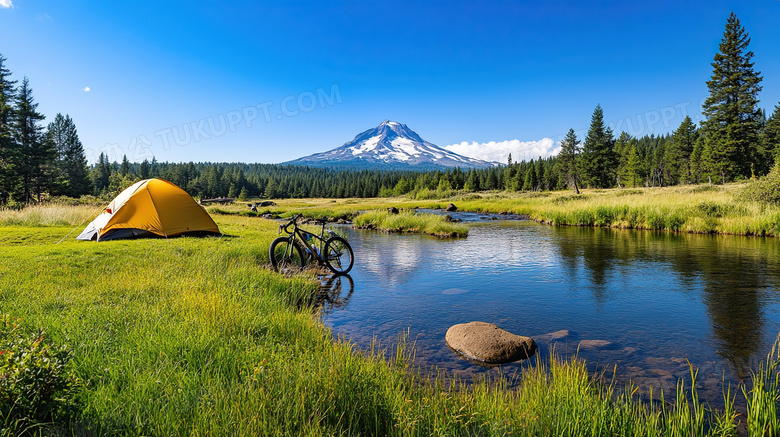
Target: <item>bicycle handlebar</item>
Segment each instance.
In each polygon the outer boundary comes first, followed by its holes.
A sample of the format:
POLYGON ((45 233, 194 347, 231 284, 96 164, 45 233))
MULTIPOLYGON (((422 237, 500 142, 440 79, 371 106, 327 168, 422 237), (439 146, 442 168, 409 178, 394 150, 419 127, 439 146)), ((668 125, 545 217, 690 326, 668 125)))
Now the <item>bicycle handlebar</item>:
MULTIPOLYGON (((289 230, 289 226, 296 225, 298 220, 304 216, 300 213, 292 216, 286 224, 279 225, 279 232, 281 233, 282 230, 289 234, 291 234, 294 232, 289 230)), ((327 219, 314 219, 315 223, 323 226, 327 223, 327 219)))
POLYGON ((293 232, 288 229, 290 225, 295 225, 298 219, 302 218, 302 214, 298 214, 290 218, 289 222, 285 224, 279 226, 280 230, 280 233, 283 229, 287 234, 293 234, 291 233, 293 232))

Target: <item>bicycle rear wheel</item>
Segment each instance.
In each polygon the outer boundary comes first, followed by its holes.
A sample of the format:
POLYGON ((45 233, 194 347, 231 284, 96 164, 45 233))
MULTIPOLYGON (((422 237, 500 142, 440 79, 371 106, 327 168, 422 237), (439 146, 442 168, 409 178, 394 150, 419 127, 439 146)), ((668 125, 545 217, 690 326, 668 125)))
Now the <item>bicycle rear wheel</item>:
POLYGON ((326 266, 332 271, 337 274, 344 274, 350 271, 353 266, 354 260, 353 252, 351 247, 345 239, 336 236, 328 239, 325 243, 323 257, 326 266))
POLYGON ((274 270, 285 273, 294 270, 298 270, 304 268, 305 260, 302 251, 299 245, 294 243, 289 237, 279 237, 271 243, 269 256, 274 270))

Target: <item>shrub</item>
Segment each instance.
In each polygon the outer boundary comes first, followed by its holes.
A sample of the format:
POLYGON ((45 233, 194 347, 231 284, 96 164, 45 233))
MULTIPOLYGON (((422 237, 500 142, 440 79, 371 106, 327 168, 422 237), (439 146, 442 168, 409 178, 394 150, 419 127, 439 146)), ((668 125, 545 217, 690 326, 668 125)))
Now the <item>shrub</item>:
POLYGON ((410 192, 408 195, 410 199, 423 200, 435 200, 448 198, 452 197, 456 193, 450 189, 440 189, 432 190, 424 188, 422 189, 410 192))
POLYGON ((8 315, 3 315, 0 319, 0 424, 0 435, 16 435, 41 426, 66 418, 72 405, 70 399, 76 385, 76 378, 67 365, 72 356, 67 346, 59 346, 51 344, 42 330, 27 332, 21 327, 21 319, 14 320, 8 315))
POLYGON ((570 201, 583 200, 589 198, 583 194, 576 195, 578 194, 573 194, 571 195, 566 195, 557 197, 552 200, 552 203, 556 205, 561 205, 566 203, 570 201))
POLYGON ((695 210, 703 216, 706 217, 713 217, 718 218, 723 217, 726 213, 726 206, 715 202, 708 201, 704 201, 695 205, 695 210))
POLYGON ((460 196, 459 196, 458 200, 467 201, 476 200, 480 200, 484 197, 478 194, 472 193, 471 194, 467 194, 460 196))
POLYGON ((609 207, 605 206, 598 206, 595 211, 594 218, 594 224, 599 227, 610 226, 615 219, 615 215, 613 210, 609 207))
POLYGON ((780 161, 778 161, 770 172, 766 176, 762 177, 746 186, 739 195, 741 199, 745 200, 771 204, 780 205, 780 161))

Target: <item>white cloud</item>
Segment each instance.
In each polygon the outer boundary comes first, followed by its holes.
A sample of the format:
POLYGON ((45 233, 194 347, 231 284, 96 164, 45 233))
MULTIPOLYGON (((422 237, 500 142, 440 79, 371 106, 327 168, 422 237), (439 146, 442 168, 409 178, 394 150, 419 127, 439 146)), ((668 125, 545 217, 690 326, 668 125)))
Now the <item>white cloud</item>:
MULTIPOLYGON (((82 90, 85 92, 90 92, 91 90, 92 89, 88 86, 87 86, 82 90)), ((0 0, 1 1, 3 0, 0 0)))
POLYGON ((14 7, 12 1, 10 0, 0 0, 0 7, 5 8, 12 8, 14 7))
POLYGON ((511 153, 513 161, 520 162, 524 160, 538 159, 540 156, 544 158, 557 155, 560 150, 560 144, 556 143, 552 138, 544 138, 537 141, 528 141, 522 142, 516 139, 497 142, 493 141, 487 143, 465 142, 444 146, 445 149, 461 155, 482 160, 498 162, 503 164, 507 162, 508 155, 511 153))

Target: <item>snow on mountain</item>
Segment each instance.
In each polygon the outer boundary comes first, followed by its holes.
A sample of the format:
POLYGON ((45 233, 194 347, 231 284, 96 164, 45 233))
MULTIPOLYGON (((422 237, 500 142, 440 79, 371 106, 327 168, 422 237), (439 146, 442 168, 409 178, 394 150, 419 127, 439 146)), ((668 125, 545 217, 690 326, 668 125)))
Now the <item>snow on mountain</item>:
POLYGON ((329 151, 315 154, 284 163, 286 164, 325 167, 334 166, 372 168, 403 168, 468 167, 484 168, 497 165, 494 163, 466 157, 423 140, 420 136, 405 125, 394 121, 385 120, 378 126, 360 133, 352 140, 339 147, 329 151))

